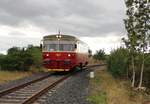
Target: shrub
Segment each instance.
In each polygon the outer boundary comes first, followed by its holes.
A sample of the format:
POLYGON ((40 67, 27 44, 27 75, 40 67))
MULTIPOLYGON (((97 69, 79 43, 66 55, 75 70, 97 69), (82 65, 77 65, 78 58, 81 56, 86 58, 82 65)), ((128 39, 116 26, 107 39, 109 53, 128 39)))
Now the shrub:
POLYGON ((4 56, 5 55, 0 55, 0 62, 1 70, 14 70, 25 71, 29 70, 31 65, 33 65, 33 60, 32 55, 23 49, 17 48, 18 47, 15 47, 8 49, 8 54, 4 56))
POLYGON ((33 62, 33 66, 37 67, 35 68, 40 68, 42 65, 42 52, 40 48, 38 47, 31 47, 27 49, 27 53, 31 55, 33 62))
POLYGON ((93 56, 94 59, 99 60, 105 60, 105 54, 104 50, 101 50, 101 49, 97 51, 96 52, 93 56))
POLYGON ((127 75, 128 63, 128 57, 129 53, 127 49, 123 48, 118 48, 118 49, 111 51, 110 55, 107 61, 108 65, 108 69, 112 74, 114 77, 125 77, 126 73, 127 75))
POLYGON ((2 54, 0 54, 0 70, 2 70, 3 60, 4 60, 6 56, 2 54))
POLYGON ((33 62, 31 55, 26 52, 22 50, 17 50, 17 52, 13 52, 16 51, 15 49, 11 54, 9 51, 9 54, 5 56, 6 57, 1 60, 2 62, 1 68, 4 70, 18 70, 22 71, 20 70, 24 71, 29 70, 30 66, 34 63, 33 62))
POLYGON ((145 65, 144 72, 143 81, 145 86, 150 88, 150 52, 149 54, 145 54, 145 58, 146 56, 145 61, 145 65))

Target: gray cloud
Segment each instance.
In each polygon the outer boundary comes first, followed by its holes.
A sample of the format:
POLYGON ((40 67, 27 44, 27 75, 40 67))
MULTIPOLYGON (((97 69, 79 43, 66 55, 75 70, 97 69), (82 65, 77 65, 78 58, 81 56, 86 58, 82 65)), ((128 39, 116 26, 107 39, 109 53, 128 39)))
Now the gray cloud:
MULTIPOLYGON (((0 48, 1 46, 0 51, 5 51, 9 48, 13 46, 25 46, 28 44, 38 44, 43 35, 46 35, 50 33, 55 33, 60 29, 63 34, 71 34, 75 35, 79 37, 102 37, 110 35, 124 35, 125 31, 123 22, 123 18, 125 18, 125 11, 124 0, 0 0, 0 26, 4 26, 9 27, 8 32, 6 32, 7 36, 3 36, 6 35, 1 33, 3 32, 0 29, 0 39, 1 43, 0 48), (41 34, 41 36, 32 36, 35 38, 28 37, 28 35, 36 35, 36 33, 34 34, 28 34, 28 26, 32 26, 39 29, 43 30, 45 30, 38 34, 41 34), (22 32, 21 29, 25 29, 22 32), (47 33, 45 34, 42 33, 47 33)), ((31 27, 30 32, 31 33, 32 29, 31 27)), ((7 27, 6 30, 4 31, 7 31, 7 27)))
POLYGON ((1 25, 5 25, 20 27, 26 23, 33 24, 38 27, 45 29, 49 32, 53 31, 53 32, 60 28, 64 33, 81 35, 82 36, 96 36, 100 34, 102 36, 108 34, 106 33, 114 32, 118 33, 119 32, 124 32, 124 27, 122 21, 124 17, 124 9, 123 0, 100 0, 49 0, 1 0, 0 3, 0 23, 1 25))

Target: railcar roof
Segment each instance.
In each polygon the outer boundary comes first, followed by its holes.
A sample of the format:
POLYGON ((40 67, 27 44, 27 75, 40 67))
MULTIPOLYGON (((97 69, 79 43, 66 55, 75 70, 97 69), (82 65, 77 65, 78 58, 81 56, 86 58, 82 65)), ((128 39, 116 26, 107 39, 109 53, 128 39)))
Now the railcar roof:
POLYGON ((42 39, 47 40, 57 40, 57 36, 56 38, 57 35, 61 35, 61 40, 68 41, 78 41, 80 40, 75 37, 76 36, 66 35, 60 34, 56 34, 54 35, 50 35, 44 36, 44 38, 42 39))

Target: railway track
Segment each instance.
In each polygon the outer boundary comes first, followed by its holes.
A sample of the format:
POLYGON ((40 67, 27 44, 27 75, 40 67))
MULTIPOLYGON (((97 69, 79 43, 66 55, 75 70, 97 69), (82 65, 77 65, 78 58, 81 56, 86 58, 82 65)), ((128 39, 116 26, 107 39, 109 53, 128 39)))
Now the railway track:
POLYGON ((52 74, 48 74, 39 78, 34 79, 34 80, 29 81, 22 84, 20 84, 16 86, 10 87, 6 89, 0 91, 0 99, 2 95, 3 96, 16 90, 20 89, 29 85, 33 83, 35 83, 44 79, 50 76, 52 74))
POLYGON ((68 78, 71 75, 66 75, 60 76, 48 75, 50 76, 46 76, 35 80, 21 85, 17 86, 13 88, 8 89, 0 92, 0 104, 28 104, 32 103, 38 99, 38 98, 49 90, 54 87, 59 83, 68 78))
MULTIPOLYGON (((76 71, 74 72, 70 73, 72 74, 63 75, 59 76, 61 75, 50 74, 40 78, 34 80, 17 86, 15 87, 9 88, 5 90, 1 91, 0 92, 0 104, 28 104, 33 103, 41 96, 47 92, 58 84, 66 79, 75 73, 79 72, 80 71, 76 71)), ((104 66, 102 65, 91 65, 90 67, 89 65, 88 68, 93 67, 100 66, 104 66)), ((87 69, 87 67, 85 68, 83 69, 87 69)))

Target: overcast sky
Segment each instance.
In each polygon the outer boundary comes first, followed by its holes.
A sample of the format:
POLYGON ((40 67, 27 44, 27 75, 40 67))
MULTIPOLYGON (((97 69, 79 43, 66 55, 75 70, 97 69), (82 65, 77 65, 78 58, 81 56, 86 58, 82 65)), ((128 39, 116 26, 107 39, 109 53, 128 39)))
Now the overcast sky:
POLYGON ((56 34, 60 28, 61 34, 68 34, 76 36, 80 39, 87 43, 94 52, 100 49, 104 49, 108 53, 112 49, 118 47, 122 44, 121 41, 121 37, 125 36, 125 31, 123 21, 125 17, 125 9, 124 0, 0 0, 0 53, 6 53, 7 49, 13 46, 17 46, 21 47, 26 46, 29 44, 39 45, 40 41, 43 36, 51 34, 56 34))

